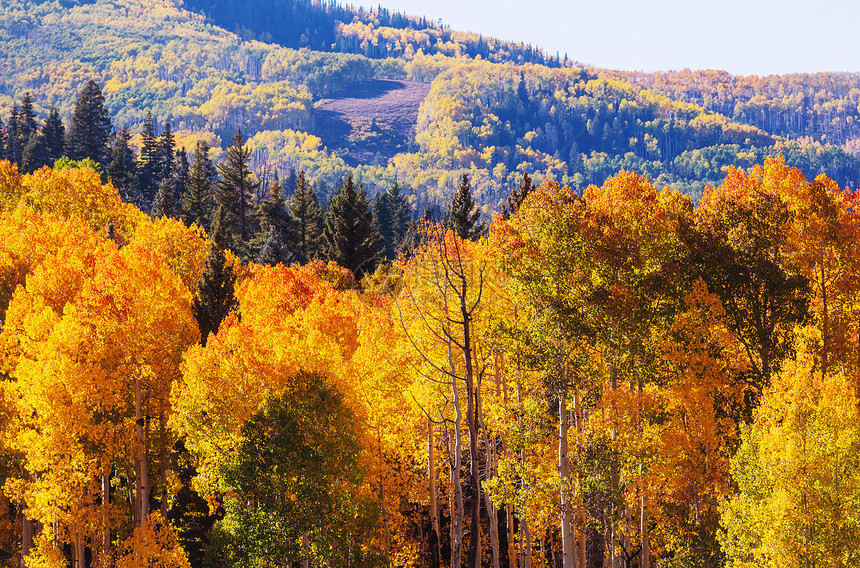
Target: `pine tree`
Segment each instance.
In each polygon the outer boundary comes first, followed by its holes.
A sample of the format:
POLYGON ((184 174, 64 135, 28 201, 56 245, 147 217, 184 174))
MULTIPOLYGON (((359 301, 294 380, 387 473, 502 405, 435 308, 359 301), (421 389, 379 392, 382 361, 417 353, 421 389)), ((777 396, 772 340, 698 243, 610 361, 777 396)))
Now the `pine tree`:
POLYGON ((395 181, 390 191, 378 194, 374 209, 375 217, 378 229, 383 238, 385 255, 388 260, 393 260, 409 228, 411 219, 410 210, 406 198, 402 195, 399 183, 395 181))
POLYGON ((464 240, 475 240, 484 235, 486 228, 485 223, 478 223, 481 213, 473 199, 468 174, 463 174, 457 191, 448 209, 446 217, 446 226, 464 240))
POLYGON ((2 119, 0 119, 0 160, 9 159, 7 153, 7 132, 5 127, 4 127, 2 119))
POLYGON ((535 187, 528 173, 524 171, 523 178, 518 187, 515 187, 508 196, 506 205, 503 205, 502 212, 502 217, 507 220, 512 215, 517 213, 525 199, 530 192, 534 191, 535 187))
POLYGON ((323 212, 316 194, 310 187, 302 170, 296 179, 293 194, 289 206, 290 214, 295 221, 294 248, 300 262, 305 263, 322 251, 323 237, 323 231, 325 224, 323 212))
POLYGON ((177 195, 182 195, 186 192, 189 181, 190 166, 186 150, 183 147, 175 151, 173 170, 172 174, 175 180, 177 195))
POLYGON ((237 306, 235 295, 235 286, 236 276, 232 266, 227 264, 223 249, 211 243, 207 255, 205 268, 196 286, 196 293, 193 300, 192 311, 200 329, 201 343, 205 347, 210 333, 217 333, 222 322, 229 312, 237 306))
POLYGON ((169 217, 174 218, 178 216, 176 194, 176 186, 174 177, 170 176, 165 178, 160 182, 158 191, 153 204, 152 213, 153 218, 169 217))
POLYGON ((65 155, 65 128, 59 114, 59 110, 52 106, 42 128, 42 132, 45 136, 48 149, 49 163, 51 165, 65 155))
POLYGON ((211 236, 213 243, 221 250, 226 250, 233 247, 233 237, 228 218, 227 213, 223 207, 217 206, 213 212, 211 236))
POLYGON ((153 117, 151 112, 147 112, 142 131, 140 152, 138 157, 139 185, 142 201, 145 203, 151 203, 154 199, 159 184, 158 171, 158 151, 159 145, 155 133, 153 117))
POLYGON ((129 145, 131 135, 127 127, 123 127, 116 135, 111 152, 112 159, 107 169, 108 179, 119 192, 125 202, 139 204, 139 197, 137 189, 134 155, 129 145))
POLYGON ((33 107, 33 102, 31 94, 26 91, 22 98, 20 110, 18 117, 18 128, 19 136, 22 142, 22 147, 29 143, 31 137, 37 133, 37 125, 35 113, 33 107))
POLYGON ((163 131, 157 141, 156 158, 157 168, 156 173, 159 184, 166 178, 174 174, 175 150, 175 139, 169 121, 165 121, 163 131))
POLYGON ((91 159, 104 167, 108 160, 108 148, 111 130, 111 123, 108 112, 104 105, 104 97, 99 86, 91 79, 78 96, 71 119, 66 143, 68 156, 74 160, 91 159))
POLYGON ((257 262, 271 266, 276 264, 285 262, 288 256, 285 245, 278 230, 273 226, 268 230, 264 241, 257 256, 257 262))
POLYGON ((216 175, 216 171, 208 156, 209 150, 208 144, 204 141, 198 141, 196 145, 194 155, 190 164, 187 187, 185 192, 182 196, 183 219, 187 225, 195 224, 207 230, 210 226, 209 219, 213 209, 212 189, 216 175))
POLYGON ((22 155, 23 147, 20 142, 19 129, 19 106, 14 102, 7 124, 7 158, 12 162, 16 164, 20 164, 22 160, 22 155))
POLYGON ((21 170, 25 173, 31 173, 40 168, 50 164, 50 156, 47 141, 43 133, 37 133, 30 136, 28 143, 24 148, 22 154, 21 170))
POLYGON ((367 274, 372 273, 381 259, 382 238, 375 228, 366 193, 362 187, 356 188, 350 174, 339 191, 332 198, 325 220, 324 237, 328 246, 328 257, 342 266, 351 269, 358 279, 367 274))
POLYGON ((217 167, 222 179, 217 182, 217 190, 215 194, 216 202, 224 208, 232 216, 239 231, 239 235, 242 242, 247 242, 250 234, 250 219, 252 212, 251 205, 255 191, 259 183, 255 178, 249 167, 250 157, 250 151, 245 145, 240 129, 234 137, 232 145, 227 149, 225 161, 217 167))

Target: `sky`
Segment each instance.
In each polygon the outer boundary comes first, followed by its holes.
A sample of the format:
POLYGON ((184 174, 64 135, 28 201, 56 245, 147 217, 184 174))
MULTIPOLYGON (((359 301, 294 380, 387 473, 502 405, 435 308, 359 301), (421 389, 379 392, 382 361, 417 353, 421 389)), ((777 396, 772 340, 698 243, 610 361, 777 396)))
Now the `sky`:
POLYGON ((860 72, 860 3, 850 0, 710 0, 605 0, 601 2, 581 0, 390 0, 349 2, 356 5, 377 6, 438 20, 455 29, 536 45, 551 54, 567 54, 573 60, 603 68, 646 71, 692 69, 719 69, 742 75, 759 75, 832 71, 860 72))

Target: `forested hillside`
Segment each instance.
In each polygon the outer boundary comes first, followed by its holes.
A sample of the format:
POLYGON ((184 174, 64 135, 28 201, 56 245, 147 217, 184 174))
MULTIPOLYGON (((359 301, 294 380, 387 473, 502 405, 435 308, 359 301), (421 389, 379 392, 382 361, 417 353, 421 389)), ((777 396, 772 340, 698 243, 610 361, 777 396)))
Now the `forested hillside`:
POLYGON ((253 170, 286 176, 300 169, 323 188, 336 186, 350 171, 373 191, 389 189, 395 179, 403 183, 416 216, 428 207, 439 211, 453 194, 459 174, 468 173, 484 212, 497 211, 524 170, 539 180, 547 176, 580 189, 625 169, 644 173, 656 181, 698 197, 706 184, 719 184, 730 165, 747 167, 777 153, 810 177, 824 172, 842 185, 857 186, 857 75, 828 74, 757 78, 691 71, 646 74, 597 69, 544 55, 537 49, 443 28, 424 17, 298 0, 287 2, 187 2, 183 6, 170 0, 131 0, 72 2, 14 0, 0 5, 0 67, 0 118, 8 124, 12 107, 29 91, 38 117, 45 117, 53 104, 63 119, 70 116, 76 94, 90 78, 102 86, 114 126, 130 128, 132 148, 137 149, 147 113, 152 113, 157 134, 169 123, 179 145, 191 152, 196 140, 205 140, 217 152, 241 127, 253 150, 253 170), (362 119, 367 113, 359 108, 355 116, 344 116, 343 136, 332 138, 327 120, 317 120, 314 105, 329 96, 349 97, 350 89, 370 79, 419 81, 430 84, 430 92, 414 122, 414 138, 404 144, 401 126, 391 131, 362 119))
POLYGON ((850 567, 860 563, 860 198, 859 74, 738 77, 711 71, 644 73, 599 69, 531 47, 449 29, 427 18, 308 0, 10 0, 0 3, 0 566, 32 568, 643 568, 850 567))

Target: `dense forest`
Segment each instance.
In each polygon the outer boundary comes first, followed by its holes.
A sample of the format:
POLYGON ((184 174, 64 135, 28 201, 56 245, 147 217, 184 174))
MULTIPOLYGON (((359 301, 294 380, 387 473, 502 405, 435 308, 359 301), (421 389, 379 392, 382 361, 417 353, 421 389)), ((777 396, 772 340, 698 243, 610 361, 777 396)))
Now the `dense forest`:
MULTIPOLYGON (((383 192, 399 180, 416 216, 427 207, 440 211, 453 196, 459 177, 467 172, 483 212, 500 211, 509 189, 525 170, 539 180, 547 177, 579 189, 602 182, 621 169, 634 170, 698 198, 707 184, 720 184, 730 166, 748 167, 778 153, 811 179, 822 172, 844 186, 859 186, 857 156, 860 80, 856 74, 822 74, 775 77, 738 77, 708 70, 645 74, 600 69, 543 54, 537 49, 445 28, 424 17, 411 17, 381 8, 370 10, 346 8, 329 2, 221 2, 154 0, 37 1, 15 0, 0 5, 0 115, 6 123, 14 105, 30 92, 37 115, 47 116, 52 105, 66 121, 71 116, 76 95, 90 79, 103 87, 106 107, 116 128, 128 127, 136 151, 149 113, 158 132, 168 123, 179 147, 191 153, 198 139, 208 143, 216 159, 241 127, 252 150, 254 171, 276 171, 282 178, 303 168, 310 181, 332 189, 348 174, 383 192), (416 120, 412 146, 396 156, 348 167, 341 156, 347 143, 326 148, 318 138, 315 103, 377 79, 428 82, 432 88, 416 120)), ((349 145, 376 142, 385 133, 351 133, 349 145)))
MULTIPOLYGON (((856 566, 860 559, 860 195, 859 74, 738 77, 715 71, 644 73, 599 69, 523 45, 453 30, 424 17, 303 0, 11 0, 0 4, 0 566, 51 568, 312 568, 707 568, 856 566), (422 86, 410 138, 391 158, 347 163, 347 143, 323 145, 320 104, 383 81, 422 86)), ((344 135, 351 148, 386 137, 384 128, 374 122, 344 135)))

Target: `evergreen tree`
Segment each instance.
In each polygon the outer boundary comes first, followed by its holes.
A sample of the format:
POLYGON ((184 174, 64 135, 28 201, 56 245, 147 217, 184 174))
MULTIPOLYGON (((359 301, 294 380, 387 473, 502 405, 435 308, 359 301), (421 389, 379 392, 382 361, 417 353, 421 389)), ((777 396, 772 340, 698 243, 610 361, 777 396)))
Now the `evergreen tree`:
POLYGON ((127 127, 123 127, 116 135, 111 152, 112 159, 107 169, 108 179, 119 192, 125 202, 139 204, 139 197, 137 189, 134 155, 129 143, 131 136, 127 127))
POLYGON ((342 266, 351 269, 358 279, 367 274, 372 273, 381 259, 382 238, 374 225, 366 193, 361 185, 357 189, 350 174, 339 191, 332 198, 325 220, 324 237, 328 246, 328 257, 342 266))
POLYGON ((174 177, 170 176, 165 178, 160 182, 158 191, 153 204, 152 213, 153 218, 167 217, 174 218, 178 217, 176 194, 176 186, 174 177))
POLYGON ((272 225, 267 232, 266 237, 257 256, 257 262, 271 266, 280 263, 286 262, 288 256, 285 245, 278 230, 272 225))
POLYGON ((22 155, 21 170, 25 173, 31 173, 40 168, 50 164, 50 159, 49 150, 46 138, 43 133, 37 133, 30 136, 29 141, 23 150, 22 155))
POLYGON ((248 241, 250 233, 250 219, 252 212, 251 205, 256 188, 259 184, 249 167, 250 157, 250 151, 245 145, 240 129, 233 139, 233 144, 227 149, 225 161, 217 167, 222 179, 217 182, 217 190, 215 194, 216 202, 226 210, 232 217, 238 229, 240 238, 243 243, 248 241))
POLYGON ((20 164, 22 160, 23 147, 20 142, 19 129, 19 106, 14 102, 7 124, 6 138, 7 140, 7 159, 16 164, 20 164))
POLYGON ((323 212, 316 194, 310 187, 302 170, 296 179, 293 194, 289 206, 290 214, 295 221, 294 248, 300 262, 305 263, 322 251, 323 237, 323 231, 325 224, 323 212))
POLYGON ((68 156, 74 160, 82 160, 88 158, 103 166, 107 165, 111 128, 111 122, 107 110, 104 106, 104 97, 99 86, 91 79, 78 96, 71 119, 66 143, 68 156))
POLYGON ((169 121, 164 121, 164 130, 157 140, 156 159, 157 167, 156 174, 159 185, 165 178, 174 175, 175 149, 175 139, 169 121))
POLYGON ((193 300, 192 311, 200 329, 201 337, 201 344, 205 346, 210 333, 217 333, 221 323, 228 313, 238 305, 235 296, 235 286, 236 276, 232 266, 227 264, 223 250, 215 244, 210 244, 207 255, 205 268, 196 286, 196 293, 193 300))
POLYGON ((448 209, 446 217, 446 226, 461 238, 467 240, 476 240, 485 234, 486 224, 478 222, 481 214, 472 196, 470 182, 467 174, 463 174, 457 191, 448 209))
POLYGON ((186 150, 181 148, 176 150, 174 158, 173 175, 176 186, 177 195, 183 195, 187 190, 189 180, 190 166, 188 159, 186 150))
POLYGON ((217 206, 213 213, 211 237, 216 246, 221 250, 225 250, 232 247, 233 243, 233 237, 229 222, 227 213, 223 207, 217 206))
POLYGON ((151 112, 147 112, 141 135, 141 146, 138 158, 139 184, 139 189, 143 203, 150 203, 153 201, 160 181, 158 177, 159 170, 158 163, 158 140, 155 135, 153 117, 151 112))
POLYGON ((209 220, 213 207, 212 189, 216 175, 216 171, 208 156, 209 150, 208 144, 204 141, 197 141, 194 154, 190 165, 186 190, 182 197, 183 219, 187 225, 195 224, 207 230, 210 224, 209 220))
POLYGON ((59 110, 52 106, 42 128, 42 132, 45 137, 48 149, 49 163, 51 165, 65 155, 65 128, 59 114, 59 110))
POLYGON ((513 189, 507 199, 507 203, 502 207, 502 217, 507 220, 512 215, 517 213, 525 199, 530 192, 534 191, 535 187, 528 173, 524 171, 522 180, 518 186, 513 189))
POLYGON ((22 148, 28 144, 31 137, 37 133, 37 125, 35 113, 33 107, 33 101, 30 92, 26 92, 22 98, 20 110, 18 117, 18 130, 22 148))
POLYGON ((388 260, 393 260, 409 228, 411 217, 407 199, 402 195, 399 183, 395 181, 390 191, 378 194, 374 208, 375 218, 379 232, 383 238, 385 255, 388 260))
POLYGON ((0 160, 9 159, 7 153, 7 135, 6 128, 4 127, 2 119, 0 119, 0 160))

